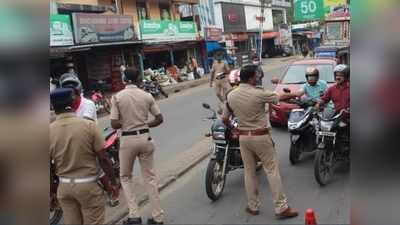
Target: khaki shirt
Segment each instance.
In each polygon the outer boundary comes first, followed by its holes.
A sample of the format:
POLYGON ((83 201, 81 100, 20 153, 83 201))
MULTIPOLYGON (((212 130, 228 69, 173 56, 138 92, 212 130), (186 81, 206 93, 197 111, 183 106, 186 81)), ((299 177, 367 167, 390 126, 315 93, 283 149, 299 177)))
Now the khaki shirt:
POLYGON ((239 87, 233 90, 229 93, 227 97, 227 101, 232 112, 229 110, 228 105, 225 105, 224 110, 224 117, 228 117, 232 115, 238 117, 239 121, 239 128, 241 129, 248 130, 262 128, 270 128, 270 125, 268 111, 268 103, 272 103, 274 104, 278 103, 278 95, 274 92, 257 88, 252 86, 248 84, 240 84, 239 87))
POLYGON ((148 128, 147 122, 148 120, 149 112, 154 116, 161 113, 159 108, 151 94, 148 93, 139 88, 135 85, 127 85, 125 89, 121 91, 112 97, 111 101, 111 105, 110 120, 119 120, 122 126, 122 131, 130 131, 140 129, 148 128))
POLYGON ((104 140, 100 131, 95 122, 83 118, 79 118, 73 113, 64 113, 57 116, 55 121, 50 124, 50 157, 55 163, 56 174, 61 177, 72 178, 81 178, 93 176, 98 176, 98 168, 96 152, 103 150, 104 140))
POLYGON ((222 60, 220 63, 216 60, 215 60, 212 66, 211 73, 212 74, 213 72, 216 77, 218 73, 224 72, 224 73, 229 71, 229 68, 227 64, 225 64, 222 60))

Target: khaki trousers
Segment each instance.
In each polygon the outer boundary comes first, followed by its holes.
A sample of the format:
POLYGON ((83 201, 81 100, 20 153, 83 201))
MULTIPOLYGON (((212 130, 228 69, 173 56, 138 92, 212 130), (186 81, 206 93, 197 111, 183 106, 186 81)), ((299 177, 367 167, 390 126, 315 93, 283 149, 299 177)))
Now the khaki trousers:
POLYGON ((280 213, 287 209, 288 207, 287 199, 283 191, 281 179, 279 171, 279 165, 277 155, 271 136, 269 135, 255 136, 250 136, 240 135, 240 150, 244 165, 245 173, 244 175, 245 179, 245 185, 248 202, 248 207, 253 210, 258 210, 261 204, 259 199, 258 182, 256 175, 256 156, 261 160, 268 179, 274 203, 275 213, 280 213))
POLYGON ((105 216, 105 198, 102 190, 96 182, 89 183, 81 183, 77 184, 67 183, 60 183, 57 192, 57 197, 63 212, 64 224, 78 225, 79 224, 104 224, 105 216))
POLYGON ((230 89, 231 88, 227 78, 226 76, 224 79, 219 79, 221 80, 215 79, 214 80, 214 89, 219 100, 219 101, 223 103, 226 99, 226 94, 230 89))
POLYGON ((164 219, 164 212, 161 208, 158 186, 158 178, 154 169, 154 159, 153 155, 155 148, 149 134, 140 134, 142 135, 128 136, 121 136, 121 144, 119 152, 120 166, 120 172, 121 182, 127 201, 129 209, 129 217, 134 218, 141 217, 140 215, 138 206, 136 202, 136 196, 133 189, 133 181, 132 176, 134 165, 136 158, 139 159, 142 175, 144 179, 145 185, 149 195, 150 203, 152 210, 152 216, 156 222, 162 222, 164 219))

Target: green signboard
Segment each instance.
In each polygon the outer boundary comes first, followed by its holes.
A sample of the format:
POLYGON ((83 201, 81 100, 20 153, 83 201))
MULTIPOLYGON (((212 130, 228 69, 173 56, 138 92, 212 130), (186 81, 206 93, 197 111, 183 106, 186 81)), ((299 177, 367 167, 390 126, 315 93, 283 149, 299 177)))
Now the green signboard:
POLYGON ((294 19, 297 21, 307 21, 320 20, 324 19, 325 13, 323 0, 294 0, 294 19))
POLYGON ((53 14, 51 15, 50 16, 50 46, 63 46, 74 45, 72 28, 71 24, 70 15, 53 14))
POLYGON ((140 20, 140 27, 141 39, 144 40, 170 41, 171 40, 196 40, 196 27, 195 23, 191 22, 183 21, 171 21, 167 20, 163 21, 149 20, 140 20))

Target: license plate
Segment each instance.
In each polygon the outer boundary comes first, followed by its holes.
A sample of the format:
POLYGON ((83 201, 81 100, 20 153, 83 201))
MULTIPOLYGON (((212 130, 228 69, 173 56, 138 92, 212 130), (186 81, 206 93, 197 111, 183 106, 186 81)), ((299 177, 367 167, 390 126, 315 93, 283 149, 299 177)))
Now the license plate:
POLYGON ((318 131, 318 135, 323 136, 328 136, 335 137, 336 133, 332 132, 318 131))
POLYGON ((214 140, 215 143, 220 144, 226 144, 226 141, 224 140, 214 140))

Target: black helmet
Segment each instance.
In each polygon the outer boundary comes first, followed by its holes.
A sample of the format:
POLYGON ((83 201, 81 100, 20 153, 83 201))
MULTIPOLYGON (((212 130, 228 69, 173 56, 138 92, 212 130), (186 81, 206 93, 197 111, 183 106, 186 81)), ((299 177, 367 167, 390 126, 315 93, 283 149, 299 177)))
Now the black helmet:
POLYGON ((350 77, 350 71, 349 66, 348 66, 345 64, 338 64, 334 69, 334 75, 336 78, 336 74, 339 72, 344 74, 346 80, 347 78, 347 81, 350 77))
POLYGON ((319 78, 319 70, 315 67, 307 67, 305 72, 305 76, 308 81, 308 77, 311 76, 316 76, 318 80, 319 78))
POLYGON ((62 75, 61 76, 59 80, 60 82, 60 87, 65 88, 70 87, 68 88, 72 88, 78 91, 81 91, 82 89, 82 84, 80 80, 79 79, 76 74, 72 73, 65 73, 62 75))

